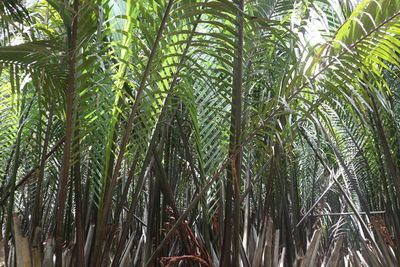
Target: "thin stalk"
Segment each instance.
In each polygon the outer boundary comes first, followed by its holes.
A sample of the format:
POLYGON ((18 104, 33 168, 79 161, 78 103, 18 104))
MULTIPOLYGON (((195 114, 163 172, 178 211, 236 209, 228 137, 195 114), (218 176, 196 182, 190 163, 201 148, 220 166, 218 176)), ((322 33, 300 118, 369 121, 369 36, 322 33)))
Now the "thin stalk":
POLYGON ((65 138, 61 171, 59 181, 59 187, 57 197, 56 224, 55 238, 56 240, 56 267, 62 267, 62 248, 64 240, 64 217, 65 203, 67 195, 67 188, 69 177, 71 151, 73 123, 73 115, 74 111, 73 108, 76 83, 75 76, 76 68, 75 63, 76 65, 78 23, 79 0, 74 0, 73 9, 73 18, 71 30, 70 44, 69 65, 68 85, 66 99, 66 123, 65 138))
MULTIPOLYGON (((145 259, 151 256, 152 251, 159 241, 160 237, 159 231, 160 219, 160 186, 156 178, 157 177, 151 177, 149 185, 150 190, 149 193, 149 201, 148 199, 149 205, 148 222, 147 233, 145 255, 145 259)), ((160 266, 160 264, 155 258, 151 265, 155 267, 160 266)), ((119 254, 115 255, 119 258, 120 256, 119 254)))
MULTIPOLYGON (((31 237, 32 239, 36 228, 40 225, 41 215, 40 209, 42 205, 42 185, 43 181, 47 150, 49 145, 50 136, 53 118, 54 105, 51 105, 47 122, 47 126, 45 131, 45 135, 42 152, 40 160, 37 179, 36 186, 36 190, 34 203, 32 216, 31 229, 31 237)), ((40 245, 38 244, 32 244, 35 245, 40 245)))
POLYGON ((76 157, 74 160, 74 164, 72 167, 72 173, 74 186, 75 202, 75 217, 76 239, 76 247, 75 245, 76 253, 76 257, 77 255, 76 262, 77 266, 84 266, 85 262, 84 253, 84 248, 85 244, 84 237, 84 230, 82 206, 82 198, 81 171, 80 164, 81 158, 79 150, 80 150, 80 139, 76 136, 79 136, 79 129, 75 129, 75 134, 76 138, 74 140, 73 150, 76 157))
POLYGON ((12 215, 13 211, 15 196, 15 184, 20 158, 20 146, 22 130, 22 127, 20 127, 17 134, 15 146, 16 146, 15 155, 12 171, 9 182, 10 194, 8 206, 7 210, 6 223, 5 240, 4 244, 5 246, 5 262, 7 262, 9 254, 8 241, 9 236, 11 232, 12 215))
POLYGON ((236 0, 239 10, 236 19, 238 24, 236 41, 237 45, 236 56, 233 63, 234 69, 233 73, 232 96, 231 121, 230 134, 229 155, 235 154, 231 161, 227 171, 225 214, 224 233, 224 238, 222 250, 221 266, 239 266, 240 257, 240 188, 241 166, 241 153, 235 153, 240 145, 241 139, 242 113, 242 94, 243 72, 243 47, 244 39, 243 30, 244 26, 243 19, 244 4, 243 0, 236 0), (231 228, 233 228, 233 235, 231 236, 231 228), (232 245, 232 254, 231 252, 232 245))
MULTIPOLYGON (((235 129, 233 133, 234 141, 233 147, 235 152, 240 145, 242 132, 242 119, 243 75, 244 33, 244 21, 243 17, 244 7, 244 0, 237 0, 237 4, 240 12, 237 13, 238 30, 237 43, 237 56, 234 63, 235 69, 233 80, 233 100, 232 123, 235 129)), ((233 258, 233 265, 239 267, 240 262, 240 205, 240 186, 242 161, 241 157, 243 153, 238 152, 232 163, 232 168, 234 192, 234 215, 233 258)))

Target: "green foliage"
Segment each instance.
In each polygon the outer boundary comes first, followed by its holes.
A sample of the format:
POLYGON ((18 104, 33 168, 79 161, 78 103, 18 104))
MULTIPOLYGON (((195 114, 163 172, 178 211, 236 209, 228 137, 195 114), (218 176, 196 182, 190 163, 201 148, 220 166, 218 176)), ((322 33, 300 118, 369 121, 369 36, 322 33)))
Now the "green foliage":
MULTIPOLYGON (((283 244, 288 250, 286 261, 291 265, 317 222, 323 230, 323 250, 328 251, 332 240, 342 233, 349 233, 345 247, 359 249, 368 232, 360 226, 372 217, 364 217, 360 220, 353 216, 328 217, 320 220, 310 215, 347 212, 353 209, 386 210, 385 223, 390 235, 399 237, 397 212, 400 208, 395 184, 400 182, 399 106, 400 0, 318 0, 302 1, 268 0, 246 2, 242 13, 236 1, 220 0, 176 0, 171 2, 158 0, 80 0, 78 14, 74 14, 73 1, 50 0, 21 2, 7 0, 0 4, 0 21, 4 26, 0 34, 0 163, 1 203, 22 214, 27 232, 33 237, 31 218, 36 191, 41 196, 40 221, 42 240, 52 234, 54 229, 62 154, 57 145, 64 138, 66 126, 66 97, 70 59, 76 54, 74 84, 72 154, 70 176, 79 180, 69 179, 65 221, 64 240, 73 242, 76 232, 77 204, 82 210, 85 238, 89 239, 89 223, 95 223, 95 238, 88 249, 112 256, 114 267, 131 257, 134 264, 144 263, 152 257, 156 247, 167 242, 161 228, 167 228, 167 206, 174 206, 187 217, 188 223, 214 262, 220 258, 223 234, 220 228, 226 215, 225 169, 229 167, 232 130, 233 91, 240 44, 238 34, 241 17, 244 25, 242 102, 240 147, 241 177, 239 181, 241 225, 245 253, 252 263, 255 234, 262 232, 266 216, 273 218, 275 226, 286 234, 283 244), (72 21, 78 17, 77 48, 72 52, 72 21), (40 158, 50 152, 43 167, 43 186, 38 182, 40 158), (54 112, 49 133, 45 129, 54 112), (297 225, 303 223, 307 231, 300 231, 297 225), (174 197, 174 204, 168 198, 169 189, 174 197), (128 248, 119 256, 120 247, 128 248), (84 203, 77 203, 79 193, 84 203), (119 227, 122 234, 117 238, 116 232, 119 227), (77 191, 76 180, 83 190, 77 191), (329 184, 328 192, 319 199, 329 184), (151 226, 146 229, 141 223, 151 226)), ((172 242, 167 244, 173 253, 190 253, 172 242)), ((86 258, 92 265, 107 260, 91 255, 86 258)), ((11 222, 10 216, 1 210, 3 218, 11 222)))

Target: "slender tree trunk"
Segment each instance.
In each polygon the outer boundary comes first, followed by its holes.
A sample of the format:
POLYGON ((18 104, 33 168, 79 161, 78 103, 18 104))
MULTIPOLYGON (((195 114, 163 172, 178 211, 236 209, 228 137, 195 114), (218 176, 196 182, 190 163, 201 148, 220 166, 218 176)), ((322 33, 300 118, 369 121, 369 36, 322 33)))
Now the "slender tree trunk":
POLYGON ((17 137, 15 145, 16 146, 15 155, 12 171, 9 184, 10 195, 7 210, 5 238, 5 243, 4 241, 5 249, 5 262, 9 261, 8 260, 9 254, 8 239, 11 232, 12 218, 15 197, 15 185, 17 173, 19 165, 20 151, 20 143, 22 130, 21 126, 17 134, 17 137))
MULTIPOLYGON (((76 244, 75 248, 76 256, 76 262, 77 266, 84 266, 85 262, 84 255, 84 248, 85 244, 84 239, 84 226, 83 222, 82 201, 82 194, 81 173, 80 162, 81 160, 80 155, 80 151, 79 153, 80 148, 79 144, 80 142, 79 138, 75 138, 73 148, 74 146, 74 154, 76 154, 76 158, 74 160, 75 163, 72 167, 72 173, 74 186, 75 202, 75 216, 76 238, 76 244)), ((75 132, 75 136, 79 136, 79 131, 78 128, 75 132)))
POLYGON ((75 74, 75 70, 77 47, 78 14, 79 8, 79 0, 74 0, 73 10, 74 8, 71 31, 69 65, 68 86, 66 96, 66 126, 64 147, 61 172, 59 182, 59 186, 57 198, 56 223, 56 231, 55 235, 56 241, 56 267, 62 267, 62 248, 64 240, 64 217, 65 203, 67 195, 67 188, 69 176, 70 163, 73 128, 73 109, 75 89, 76 85, 75 74))
MULTIPOLYGON (((243 75, 243 66, 244 24, 242 13, 238 13, 237 17, 238 25, 238 34, 237 41, 238 45, 237 52, 236 64, 234 64, 236 71, 234 75, 234 96, 235 100, 233 102, 235 107, 232 124, 234 124, 235 129, 234 136, 234 150, 236 154, 234 162, 233 161, 234 167, 232 168, 234 192, 234 217, 233 254, 233 265, 239 267, 240 265, 240 228, 241 222, 240 217, 241 206, 240 199, 241 199, 240 192, 241 170, 242 160, 241 144, 242 130, 241 131, 242 124, 242 99, 243 91, 242 93, 243 75)), ((244 12, 244 0, 237 0, 237 4, 240 12, 244 12)))
POLYGON ((230 126, 231 133, 229 149, 230 165, 227 172, 226 195, 226 215, 224 227, 224 241, 222 251, 221 266, 239 266, 240 258, 240 188, 241 166, 241 150, 240 146, 241 140, 242 110, 242 94, 243 72, 243 20, 242 13, 244 10, 244 0, 237 0, 236 3, 241 12, 237 14, 237 20, 238 24, 236 41, 237 45, 236 57, 234 59, 234 66, 232 90, 231 128, 230 126), (233 230, 232 241, 231 238, 231 229, 233 225, 233 230), (232 258, 231 255, 231 245, 232 247, 232 258))
MULTIPOLYGON (((147 234, 146 248, 145 252, 146 254, 145 259, 147 260, 151 256, 153 251, 157 246, 159 242, 159 236, 158 229, 159 231, 160 213, 161 211, 159 210, 160 204, 160 187, 156 177, 152 177, 150 182, 149 201, 149 206, 147 234)), ((156 258, 152 261, 151 266, 159 266, 159 262, 156 258)))
POLYGON ((248 255, 248 251, 249 231, 249 226, 250 206, 250 198, 248 189, 250 188, 251 184, 251 164, 252 154, 249 154, 248 159, 247 157, 246 176, 245 185, 246 191, 243 199, 243 195, 242 194, 242 198, 244 201, 244 206, 245 204, 244 211, 244 216, 243 235, 243 245, 246 255, 248 255))

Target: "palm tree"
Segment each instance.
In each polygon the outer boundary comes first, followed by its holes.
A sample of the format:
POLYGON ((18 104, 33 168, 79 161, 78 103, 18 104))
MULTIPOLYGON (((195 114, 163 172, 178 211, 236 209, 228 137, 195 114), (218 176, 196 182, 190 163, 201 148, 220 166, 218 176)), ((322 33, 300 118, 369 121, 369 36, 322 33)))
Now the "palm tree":
POLYGON ((189 266, 289 266, 346 265, 396 266, 400 261, 400 222, 398 216, 400 208, 400 169, 399 102, 400 2, 396 0, 295 0, 167 0, 138 1, 128 0, 43 0, 31 1, 5 0, 0 5, 1 32, 0 37, 0 131, 1 223, 3 248, 0 259, 10 266, 169 266, 181 264, 189 266))

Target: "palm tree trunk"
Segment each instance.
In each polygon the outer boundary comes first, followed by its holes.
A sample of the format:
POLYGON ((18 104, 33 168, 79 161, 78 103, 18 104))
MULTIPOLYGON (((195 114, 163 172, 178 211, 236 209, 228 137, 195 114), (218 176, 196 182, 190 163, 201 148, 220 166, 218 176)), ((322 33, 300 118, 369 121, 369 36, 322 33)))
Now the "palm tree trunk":
POLYGON ((237 47, 236 56, 234 59, 234 66, 232 90, 232 99, 230 137, 229 154, 231 161, 230 161, 227 173, 226 194, 226 202, 225 206, 226 210, 226 215, 224 227, 224 239, 222 253, 221 266, 239 266, 240 244, 240 188, 241 166, 241 150, 240 146, 241 138, 242 112, 242 94, 243 72, 243 20, 242 13, 244 10, 244 4, 243 0, 235 1, 240 11, 237 15, 237 20, 238 24, 237 29, 237 47), (233 227, 232 241, 231 238, 231 229, 233 227), (231 245, 232 247, 232 255, 231 252, 231 245))
MULTIPOLYGON (((80 150, 80 145, 79 147, 80 139, 75 137, 73 148, 74 146, 74 154, 76 154, 76 158, 74 160, 74 164, 72 167, 72 173, 74 186, 75 202, 75 217, 76 239, 76 262, 77 266, 84 266, 85 261, 84 256, 84 248, 85 244, 84 239, 84 230, 82 206, 82 196, 81 171, 80 164, 81 158, 79 150, 80 150)), ((75 132, 75 136, 79 136, 79 131, 78 128, 75 132)))
MULTIPOLYGON (((151 257, 153 251, 157 246, 159 242, 159 236, 160 214, 160 186, 158 182, 156 177, 150 178, 149 204, 148 222, 147 233, 147 238, 145 254, 145 258, 146 260, 151 257)), ((159 261, 155 258, 150 265, 155 267, 160 266, 159 261)), ((113 261, 116 262, 118 261, 113 261)))
POLYGON ((11 232, 12 216, 14 206, 15 192, 15 185, 18 168, 19 164, 20 152, 20 143, 22 130, 22 126, 17 134, 16 142, 15 146, 16 146, 14 162, 10 179, 9 186, 10 194, 9 201, 7 209, 5 240, 4 244, 5 246, 5 262, 7 262, 9 255, 8 239, 11 232))
POLYGON ((60 175, 59 186, 57 198, 56 225, 56 231, 55 235, 56 241, 56 267, 62 267, 62 249, 64 238, 64 215, 65 203, 67 195, 67 188, 69 176, 71 149, 73 129, 73 109, 75 89, 76 85, 75 74, 75 68, 77 48, 78 17, 79 5, 79 0, 74 0, 74 13, 71 30, 69 65, 68 86, 66 100, 66 124, 64 147, 61 172, 60 175))

